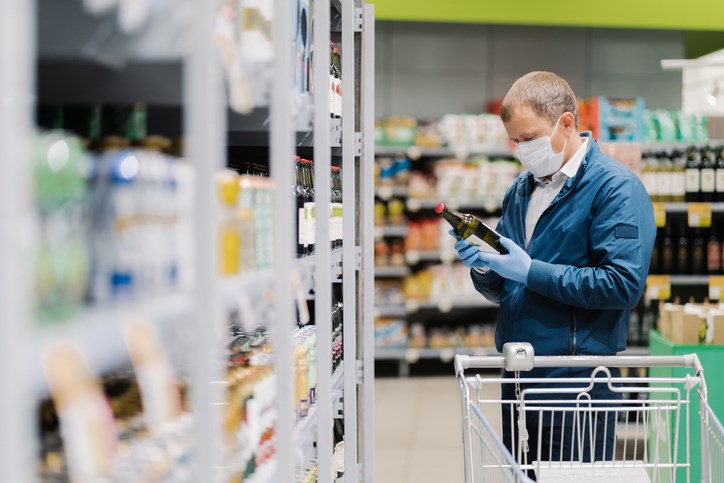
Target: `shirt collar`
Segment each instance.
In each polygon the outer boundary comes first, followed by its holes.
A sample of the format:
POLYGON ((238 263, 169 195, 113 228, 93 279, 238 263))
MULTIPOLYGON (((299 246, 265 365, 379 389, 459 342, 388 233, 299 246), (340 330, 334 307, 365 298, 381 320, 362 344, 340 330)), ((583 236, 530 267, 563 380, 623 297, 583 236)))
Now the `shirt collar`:
POLYGON ((582 136, 583 143, 569 160, 560 170, 549 177, 539 178, 535 178, 535 182, 546 184, 553 180, 563 177, 567 178, 571 178, 575 176, 586 154, 589 140, 588 136, 582 136))

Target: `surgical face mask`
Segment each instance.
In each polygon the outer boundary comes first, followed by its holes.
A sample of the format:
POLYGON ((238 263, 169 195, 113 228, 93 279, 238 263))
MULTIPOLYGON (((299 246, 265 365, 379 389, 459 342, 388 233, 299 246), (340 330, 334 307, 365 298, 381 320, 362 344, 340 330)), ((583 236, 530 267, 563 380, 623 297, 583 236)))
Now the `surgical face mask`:
MULTIPOLYGON (((518 156, 524 168, 530 172, 537 178, 542 178, 554 174, 562 167, 567 139, 567 137, 562 151, 554 154, 551 142, 551 135, 529 141, 517 143, 518 156)), ((560 120, 560 117, 555 126, 551 134, 554 133, 560 120)))

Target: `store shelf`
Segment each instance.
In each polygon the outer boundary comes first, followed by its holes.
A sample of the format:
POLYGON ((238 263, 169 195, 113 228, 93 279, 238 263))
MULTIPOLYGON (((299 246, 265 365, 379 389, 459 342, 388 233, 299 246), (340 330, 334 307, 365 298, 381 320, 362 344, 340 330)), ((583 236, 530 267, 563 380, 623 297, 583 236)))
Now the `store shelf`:
POLYGON ((33 358, 37 363, 33 381, 35 390, 40 394, 47 394, 47 388, 41 367, 46 350, 57 343, 70 342, 79 346, 93 371, 99 375, 122 367, 130 361, 124 341, 124 329, 129 322, 142 320, 151 323, 161 335, 162 340, 172 327, 191 316, 192 308, 191 294, 186 292, 177 292, 171 294, 159 296, 152 300, 138 301, 83 310, 75 317, 65 322, 58 322, 57 325, 37 328, 34 335, 33 358))
POLYGON ((630 356, 640 356, 649 355, 649 348, 646 346, 632 346, 623 351, 617 355, 630 356))
POLYGON ((449 301, 447 300, 439 302, 421 302, 414 300, 408 300, 406 303, 406 310, 410 313, 414 313, 421 310, 436 310, 442 313, 448 313, 457 310, 463 310, 481 308, 489 308, 498 307, 498 304, 489 301, 481 296, 479 300, 471 301, 449 301))
POLYGON ((408 313, 407 309, 403 306, 383 306, 375 308, 375 317, 405 317, 408 313))
POLYGON ((438 250, 409 250, 405 253, 405 257, 408 264, 414 265, 418 263, 427 261, 436 262, 453 263, 457 258, 455 250, 446 250, 442 251, 438 250))
MULTIPOLYGON (((462 201, 450 200, 446 200, 445 203, 447 207, 452 209, 472 211, 481 210, 490 212, 494 212, 500 208, 500 201, 496 199, 492 199, 488 200, 462 201)), ((412 212, 416 212, 422 210, 433 210, 442 200, 426 200, 415 198, 408 198, 407 203, 407 209, 412 212)))
POLYGON ((378 239, 386 237, 404 237, 408 234, 408 229, 407 225, 389 225, 385 226, 375 226, 375 238, 378 239))
POLYGON ((404 154, 413 159, 425 157, 431 158, 448 157, 452 157, 465 158, 471 156, 512 157, 513 153, 510 148, 504 145, 491 145, 479 146, 469 149, 464 148, 458 149, 454 149, 450 147, 432 148, 419 148, 415 146, 379 146, 375 147, 375 154, 378 156, 393 156, 399 154, 404 154))
POLYGON ((332 376, 332 389, 334 390, 338 389, 342 389, 344 381, 344 365, 345 364, 341 363, 334 372, 332 376))
POLYGON ((383 348, 377 347, 375 350, 375 360, 401 360, 413 363, 419 360, 434 360, 438 359, 444 362, 451 362, 456 354, 466 355, 483 356, 500 355, 494 347, 470 348, 444 348, 440 349, 428 348, 383 348))
MULTIPOLYGON (((665 209, 667 213, 687 213, 689 204, 685 202, 681 202, 679 203, 665 203, 665 209)), ((724 203, 720 202, 711 203, 712 212, 717 213, 724 213, 724 203)))
POLYGON ((705 275, 673 275, 670 277, 671 285, 709 285, 709 276, 705 275))
POLYGON ((716 146, 724 144, 724 140, 715 140, 697 141, 644 141, 641 145, 643 151, 660 151, 683 150, 693 146, 697 147, 716 146))
POLYGON ((380 186, 376 188, 375 195, 379 198, 383 200, 388 200, 394 197, 395 198, 407 197, 408 193, 408 186, 380 186))
POLYGON ((383 267, 377 266, 374 270, 374 274, 376 278, 384 277, 387 278, 399 278, 407 276, 410 272, 410 268, 406 266, 396 267, 383 267))

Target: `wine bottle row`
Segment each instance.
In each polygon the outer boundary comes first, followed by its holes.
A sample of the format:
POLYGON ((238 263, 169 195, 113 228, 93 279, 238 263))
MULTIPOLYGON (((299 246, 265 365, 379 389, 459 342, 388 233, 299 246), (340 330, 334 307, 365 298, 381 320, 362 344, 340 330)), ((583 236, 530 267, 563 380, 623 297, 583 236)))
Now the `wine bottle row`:
POLYGON ((707 146, 703 148, 691 147, 685 150, 676 150, 669 152, 645 152, 642 158, 641 175, 644 184, 653 202, 724 202, 724 146, 715 147, 707 146))
POLYGON ((724 246, 722 242, 724 234, 716 223, 709 228, 694 228, 688 227, 683 222, 679 224, 669 223, 663 228, 658 229, 651 260, 650 269, 650 274, 679 275, 709 275, 724 274, 724 246))
MULTIPOLYGON (((297 217, 296 215, 297 252, 298 258, 314 254, 316 242, 316 195, 314 179, 314 165, 312 161, 297 156, 295 172, 296 180, 292 190, 296 201, 297 217)), ((331 170, 330 219, 330 236, 332 249, 342 248, 343 223, 343 198, 341 172, 341 168, 333 166, 331 170)))

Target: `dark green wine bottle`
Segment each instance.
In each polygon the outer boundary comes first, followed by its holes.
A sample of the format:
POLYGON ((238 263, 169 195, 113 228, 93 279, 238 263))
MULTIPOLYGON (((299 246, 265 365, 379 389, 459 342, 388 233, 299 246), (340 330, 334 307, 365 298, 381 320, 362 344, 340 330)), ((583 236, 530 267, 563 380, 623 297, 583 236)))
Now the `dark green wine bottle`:
POLYGON ((496 232, 474 216, 457 212, 446 207, 444 203, 441 203, 436 206, 435 211, 438 215, 442 216, 453 228, 455 232, 460 239, 466 239, 471 236, 474 235, 501 254, 506 254, 510 252, 500 243, 501 235, 496 232))

